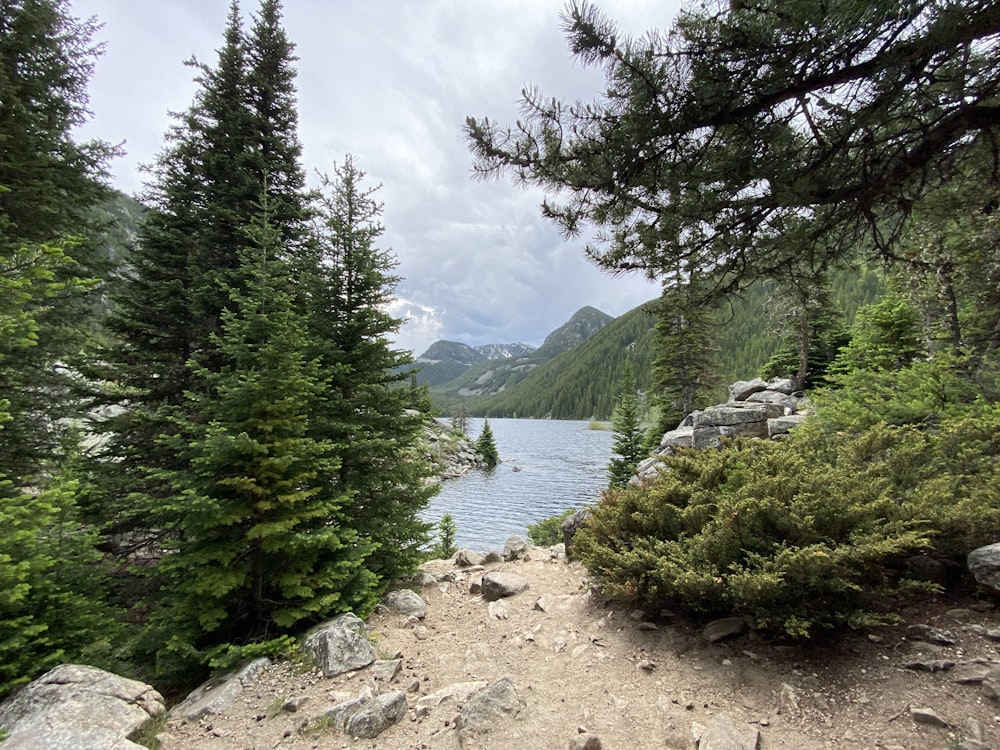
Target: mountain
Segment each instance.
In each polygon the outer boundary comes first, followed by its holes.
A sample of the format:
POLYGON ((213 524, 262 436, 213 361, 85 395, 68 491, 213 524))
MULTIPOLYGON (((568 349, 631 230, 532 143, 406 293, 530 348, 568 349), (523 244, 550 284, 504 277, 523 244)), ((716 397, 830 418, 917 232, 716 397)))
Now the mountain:
POLYGON ((579 310, 565 323, 547 336, 541 347, 521 355, 502 359, 489 359, 473 366, 454 380, 430 384, 432 397, 436 406, 446 411, 459 402, 464 402, 471 397, 488 397, 502 392, 512 387, 530 375, 532 371, 554 358, 575 348, 609 324, 615 318, 589 306, 579 310))
POLYGON ((512 344, 488 344, 475 347, 475 350, 483 355, 484 360, 496 360, 513 358, 523 356, 535 351, 535 347, 522 343, 516 343, 512 344))
MULTIPOLYGON (((430 395, 436 407, 447 414, 460 404, 471 414, 480 416, 570 419, 608 419, 613 408, 625 359, 631 360, 640 393, 648 390, 654 357, 654 316, 650 311, 656 301, 651 301, 613 319, 594 308, 583 308, 568 322, 548 336, 541 347, 525 356, 477 363, 454 380, 433 386, 430 395)), ((726 398, 725 384, 754 377, 783 343, 774 333, 776 301, 773 284, 757 284, 717 311, 717 325, 710 332, 719 353, 713 375, 719 386, 706 404, 726 398)), ((877 300, 883 288, 879 270, 862 268, 833 274, 831 282, 834 305, 844 313, 846 326, 859 306, 877 300)))
MULTIPOLYGON (((557 352, 551 359, 523 362, 519 377, 509 377, 503 387, 476 392, 467 387, 458 392, 471 414, 499 417, 530 417, 564 419, 608 419, 613 408, 624 362, 628 359, 632 361, 640 392, 648 388, 653 356, 653 329, 655 320, 646 303, 617 318, 611 318, 591 308, 584 308, 570 322, 551 334, 531 359, 548 350, 557 352), (592 332, 572 347, 574 335, 592 332), (535 365, 528 369, 522 366, 526 364, 535 365)), ((431 391, 436 404, 439 394, 431 391)))
POLYGON ((417 375, 418 384, 432 387, 453 381, 467 373, 473 366, 487 361, 502 360, 527 355, 534 351, 534 347, 523 343, 503 344, 489 344, 472 347, 463 343, 444 340, 435 341, 423 354, 416 358, 416 365, 420 370, 417 375))
POLYGON ((581 344, 615 319, 613 317, 591 306, 585 306, 576 312, 569 321, 548 335, 539 349, 534 352, 534 358, 542 360, 548 360, 581 344))

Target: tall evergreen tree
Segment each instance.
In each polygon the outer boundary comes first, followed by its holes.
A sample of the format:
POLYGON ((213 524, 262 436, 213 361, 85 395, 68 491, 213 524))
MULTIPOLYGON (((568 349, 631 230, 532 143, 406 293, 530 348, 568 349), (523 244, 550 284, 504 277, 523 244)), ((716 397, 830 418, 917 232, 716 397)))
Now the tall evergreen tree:
POLYGON ((280 27, 280 4, 267 2, 249 40, 244 30, 237 1, 231 3, 222 45, 214 68, 193 59, 190 63, 198 72, 199 90, 190 108, 180 115, 167 136, 167 144, 158 159, 145 198, 151 209, 134 254, 135 272, 122 287, 112 327, 118 338, 118 349, 109 355, 109 379, 117 385, 110 398, 125 399, 126 408, 102 426, 113 434, 104 466, 112 471, 101 479, 107 491, 93 501, 101 516, 116 515, 116 524, 126 529, 137 523, 157 524, 155 514, 136 514, 130 491, 154 492, 156 469, 177 469, 176 453, 155 437, 173 430, 171 418, 194 407, 184 394, 193 389, 212 388, 211 379, 194 379, 186 363, 196 354, 202 367, 218 372, 232 363, 217 343, 223 313, 233 305, 228 289, 241 288, 243 231, 256 213, 259 197, 266 194, 273 213, 270 223, 281 239, 271 250, 288 256, 303 236, 306 199, 297 135, 291 46, 280 27))
POLYGON ((424 482, 431 470, 418 451, 424 415, 412 407, 413 394, 405 384, 410 353, 393 348, 389 336, 398 331, 401 321, 385 312, 399 278, 393 272, 397 262, 391 252, 375 245, 384 230, 380 222, 382 205, 374 196, 379 187, 366 187, 364 174, 349 155, 342 165, 334 165, 334 177, 323 176, 317 211, 317 229, 310 256, 296 274, 307 296, 310 347, 309 356, 319 362, 326 397, 313 408, 311 435, 337 444, 340 467, 331 491, 348 493, 353 497, 348 513, 357 529, 377 546, 366 564, 387 582, 417 565, 430 528, 418 515, 436 489, 424 482))
POLYGON ((259 225, 248 231, 249 246, 240 254, 245 288, 229 288, 233 308, 223 312, 223 330, 215 336, 217 346, 232 364, 219 372, 200 365, 196 354, 192 366, 194 376, 210 386, 189 392, 194 418, 178 417, 176 434, 161 438, 183 460, 182 468, 158 473, 173 491, 161 513, 171 532, 171 553, 161 558, 158 599, 161 607, 155 619, 170 636, 164 653, 202 652, 210 645, 243 643, 274 636, 342 610, 366 611, 374 604, 376 576, 362 567, 373 545, 355 531, 348 513, 352 494, 342 486, 331 492, 330 481, 339 469, 338 446, 309 434, 311 412, 325 397, 317 363, 306 358, 307 330, 296 304, 287 263, 274 257, 279 232, 268 224, 266 211, 259 225))
POLYGON ((648 443, 657 446, 664 432, 674 428, 681 418, 695 409, 715 388, 714 368, 716 349, 713 342, 716 323, 712 318, 712 309, 695 304, 685 285, 671 282, 664 284, 663 291, 657 303, 654 342, 655 359, 653 365, 650 399, 656 418, 650 428, 648 443))
POLYGON ((0 390, 11 416, 0 449, 0 471, 14 482, 34 483, 48 456, 58 449, 70 417, 77 413, 73 385, 65 365, 77 365, 86 343, 91 306, 73 278, 96 277, 100 270, 89 237, 91 209, 109 192, 104 182, 108 159, 117 151, 102 142, 77 143, 72 132, 88 118, 86 87, 100 50, 91 42, 96 23, 72 18, 66 0, 0 0, 0 262, 2 274, 32 267, 21 263, 44 245, 59 245, 66 261, 46 270, 54 281, 68 283, 64 289, 23 303, 38 329, 32 347, 11 349, 0 372, 0 390))
POLYGON ((640 403, 636 388, 636 380, 631 362, 626 360, 620 382, 620 391, 612 415, 613 442, 612 447, 613 456, 608 465, 609 486, 613 487, 626 485, 634 474, 643 452, 643 437, 641 425, 640 403))

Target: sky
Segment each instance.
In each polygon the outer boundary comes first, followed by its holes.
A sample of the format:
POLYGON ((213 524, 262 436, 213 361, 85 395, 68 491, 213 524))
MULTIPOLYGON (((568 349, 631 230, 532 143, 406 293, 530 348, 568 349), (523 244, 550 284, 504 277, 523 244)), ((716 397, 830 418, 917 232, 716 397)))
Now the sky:
MULTIPOLYGON (((536 87, 547 96, 569 101, 595 99, 605 85, 602 74, 571 58, 560 25, 563 0, 284 0, 284 27, 296 48, 300 138, 304 165, 315 183, 316 172, 330 173, 350 153, 384 203, 382 247, 394 251, 401 278, 392 312, 406 321, 394 343, 419 355, 434 341, 444 339, 472 345, 521 342, 536 346, 586 304, 615 316, 659 295, 659 287, 639 276, 609 276, 583 257, 584 239, 563 241, 554 225, 540 216, 541 192, 514 186, 509 179, 481 181, 472 178, 472 158, 461 130, 467 115, 513 125, 519 115, 518 102, 524 87, 536 87)), ((111 165, 115 188, 131 194, 140 191, 147 176, 140 167, 152 163, 172 122, 170 113, 188 109, 197 90, 193 70, 183 62, 192 57, 214 66, 226 22, 230 0, 71 0, 70 11, 78 17, 95 17, 103 25, 94 40, 106 44, 89 87, 92 118, 77 135, 123 144, 126 154, 111 165)), ((640 36, 650 29, 670 26, 680 0, 598 0, 599 7, 619 24, 622 34, 640 36)), ((256 0, 242 0, 241 9, 247 17, 257 10, 256 0)))

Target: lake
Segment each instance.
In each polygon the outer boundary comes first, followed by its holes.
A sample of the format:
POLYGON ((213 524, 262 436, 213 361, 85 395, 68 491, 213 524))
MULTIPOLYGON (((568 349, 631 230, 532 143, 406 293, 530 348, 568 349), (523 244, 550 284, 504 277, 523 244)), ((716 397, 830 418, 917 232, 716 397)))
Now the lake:
MULTIPOLYGON (((489 419, 501 462, 492 472, 471 471, 462 477, 443 481, 439 492, 423 515, 426 520, 435 522, 446 513, 453 517, 457 526, 456 546, 479 551, 502 550, 505 539, 516 534, 527 536, 527 525, 572 508, 594 503, 607 483, 606 468, 611 456, 613 433, 609 430, 590 430, 586 421, 505 419, 489 419)), ((480 433, 483 419, 469 419, 466 433, 474 439, 480 433)))

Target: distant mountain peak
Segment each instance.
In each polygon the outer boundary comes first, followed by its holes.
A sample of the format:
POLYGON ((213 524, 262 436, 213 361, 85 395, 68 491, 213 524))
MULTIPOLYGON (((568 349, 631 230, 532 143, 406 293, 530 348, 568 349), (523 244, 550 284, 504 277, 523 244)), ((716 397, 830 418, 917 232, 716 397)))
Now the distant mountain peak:
POLYGON ((574 348, 588 339, 612 321, 613 317, 591 306, 585 306, 577 311, 567 322, 548 335, 540 348, 536 351, 536 355, 543 355, 550 358, 564 351, 574 348))
POLYGON ((514 343, 502 344, 491 344, 481 345, 473 348, 483 355, 484 359, 491 360, 507 359, 526 355, 534 351, 536 347, 519 342, 514 343))

